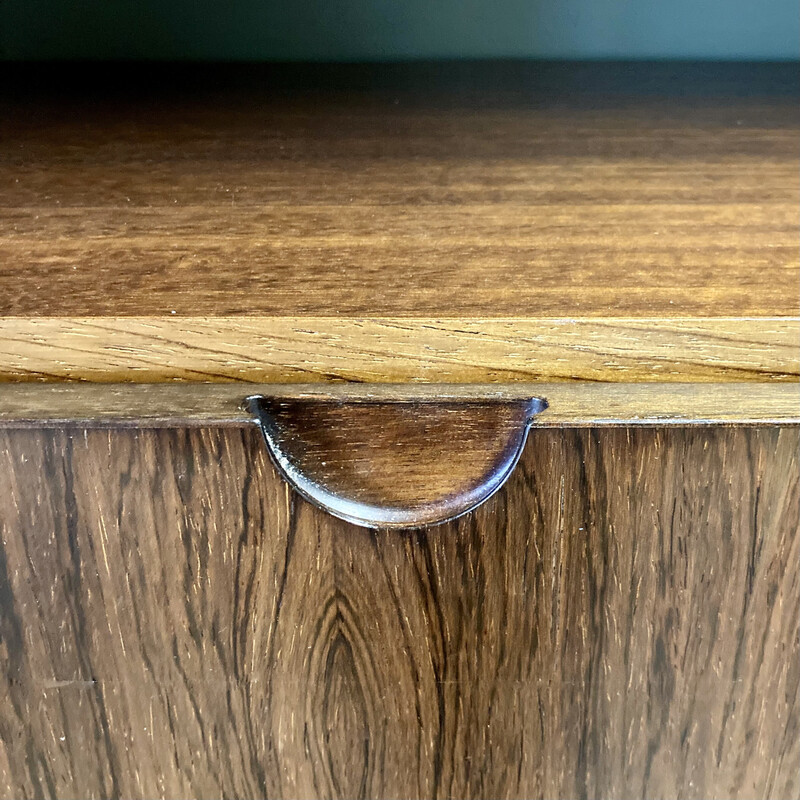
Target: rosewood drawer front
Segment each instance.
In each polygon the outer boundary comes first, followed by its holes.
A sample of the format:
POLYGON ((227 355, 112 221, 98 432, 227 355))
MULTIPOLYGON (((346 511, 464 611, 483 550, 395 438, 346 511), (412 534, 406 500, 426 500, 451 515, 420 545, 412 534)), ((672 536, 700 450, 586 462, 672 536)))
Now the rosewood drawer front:
POLYGON ((798 91, 791 65, 533 64, 179 70, 13 69, 0 91, 0 340, 0 798, 728 798, 776 800, 800 796, 800 283, 796 232, 798 91))
POLYGON ((0 707, 4 796, 481 797, 672 796, 792 796, 796 793, 798 733, 798 429, 782 427, 532 429, 518 467, 501 490, 472 513, 444 525, 409 531, 376 531, 346 523, 300 500, 273 469, 257 428, 9 429, 0 435, 4 700, 0 707))
POLYGON ((557 422, 557 393, 546 402, 517 387, 264 386, 247 400, 243 387, 191 387, 216 420, 161 417, 177 387, 8 387, 0 453, 3 630, 6 701, 0 710, 6 794, 71 796, 458 797, 625 797, 633 787, 643 796, 745 796, 749 786, 769 797, 791 796, 797 789, 798 687, 800 431, 794 424, 600 423, 578 427, 557 422), (93 399, 118 393, 140 420, 107 417, 58 422, 77 401, 90 414, 93 399), (51 421, 35 420, 44 397, 51 421))

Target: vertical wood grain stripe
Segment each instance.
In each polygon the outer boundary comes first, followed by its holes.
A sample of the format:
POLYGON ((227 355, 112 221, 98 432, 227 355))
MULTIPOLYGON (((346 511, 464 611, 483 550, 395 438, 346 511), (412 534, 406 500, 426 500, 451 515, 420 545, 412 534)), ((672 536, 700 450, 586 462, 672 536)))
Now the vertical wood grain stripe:
POLYGON ((174 317, 84 317, 0 318, 0 380, 83 380, 101 382, 134 381, 224 381, 271 382, 328 380, 466 382, 532 380, 562 380, 655 382, 793 381, 800 375, 800 320, 793 318, 751 318, 677 319, 643 318, 523 319, 440 319, 297 317, 174 317))

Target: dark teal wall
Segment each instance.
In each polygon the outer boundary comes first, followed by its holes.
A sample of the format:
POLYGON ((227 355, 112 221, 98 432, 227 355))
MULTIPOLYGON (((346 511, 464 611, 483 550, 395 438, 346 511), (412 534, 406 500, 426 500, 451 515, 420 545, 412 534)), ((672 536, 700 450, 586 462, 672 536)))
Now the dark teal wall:
POLYGON ((212 0, 0 0, 0 57, 8 59, 91 58, 226 59, 299 59, 344 60, 464 57, 787 59, 800 58, 800 15, 796 0, 212 0))

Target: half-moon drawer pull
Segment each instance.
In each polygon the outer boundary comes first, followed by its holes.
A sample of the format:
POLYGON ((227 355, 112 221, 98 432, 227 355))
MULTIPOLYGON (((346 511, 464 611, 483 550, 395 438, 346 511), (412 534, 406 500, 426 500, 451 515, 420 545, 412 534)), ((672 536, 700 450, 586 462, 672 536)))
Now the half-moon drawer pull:
POLYGON ((418 527, 448 521, 476 507, 500 488, 511 473, 524 446, 531 419, 546 407, 546 400, 503 386, 385 385, 345 384, 330 386, 281 386, 272 392, 248 398, 247 405, 259 421, 272 461, 287 481, 306 499, 336 516, 359 525, 376 528, 418 527))

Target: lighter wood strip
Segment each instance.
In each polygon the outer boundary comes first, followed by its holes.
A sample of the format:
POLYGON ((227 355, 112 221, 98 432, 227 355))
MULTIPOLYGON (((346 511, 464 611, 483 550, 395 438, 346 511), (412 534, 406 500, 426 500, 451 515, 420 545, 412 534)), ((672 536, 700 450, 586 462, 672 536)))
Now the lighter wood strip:
MULTIPOLYGON (((667 384, 557 383, 519 383, 507 385, 384 387, 383 400, 391 394, 407 397, 412 389, 432 397, 542 397, 550 406, 534 418, 534 427, 676 424, 800 424, 800 383, 667 384)), ((288 397, 329 396, 352 397, 353 388, 345 384, 314 385, 152 384, 21 383, 0 385, 0 427, 31 427, 76 425, 154 427, 255 425, 255 420, 245 406, 245 397, 257 394, 288 397)))
POLYGON ((795 381, 800 373, 800 321, 796 318, 735 318, 463 319, 343 318, 329 317, 175 317, 86 317, 0 318, 0 380, 77 380, 97 382, 238 381, 257 383, 340 380, 374 382, 488 382, 580 380, 614 382, 662 382, 795 381))

